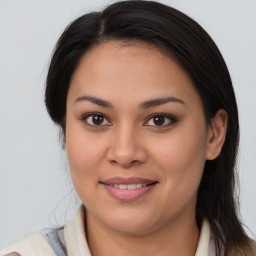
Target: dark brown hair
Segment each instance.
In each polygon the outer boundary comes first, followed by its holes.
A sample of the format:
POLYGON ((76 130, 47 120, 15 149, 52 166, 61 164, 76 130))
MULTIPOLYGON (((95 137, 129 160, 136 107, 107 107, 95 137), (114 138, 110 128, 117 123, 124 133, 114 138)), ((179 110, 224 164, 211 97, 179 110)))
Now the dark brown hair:
POLYGON ((123 1, 112 4, 101 12, 94 12, 83 15, 71 23, 61 36, 55 48, 50 65, 46 83, 45 101, 47 109, 53 121, 58 124, 65 134, 66 99, 71 77, 81 57, 93 46, 109 40, 138 41, 149 43, 168 52, 189 76, 202 100, 205 114, 205 119, 209 123, 219 109, 224 109, 228 115, 228 123, 226 139, 220 154, 215 160, 206 161, 204 172, 199 189, 196 210, 196 216, 199 226, 204 218, 208 219, 215 237, 218 256, 224 247, 224 255, 228 255, 237 248, 250 248, 250 240, 246 234, 239 219, 237 204, 238 200, 236 193, 236 160, 239 137, 239 125, 236 101, 230 76, 224 60, 216 45, 204 29, 196 22, 178 10, 153 1, 123 1))

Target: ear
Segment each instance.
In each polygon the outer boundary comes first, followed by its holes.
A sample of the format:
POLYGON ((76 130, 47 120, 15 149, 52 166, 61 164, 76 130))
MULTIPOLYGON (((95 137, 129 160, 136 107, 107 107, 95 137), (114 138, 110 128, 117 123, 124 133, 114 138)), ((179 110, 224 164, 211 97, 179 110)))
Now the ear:
POLYGON ((227 126, 228 117, 227 113, 224 109, 220 109, 215 116, 211 119, 211 123, 208 130, 207 138, 207 142, 206 159, 209 160, 213 160, 218 157, 221 151, 223 145, 225 141, 227 126))

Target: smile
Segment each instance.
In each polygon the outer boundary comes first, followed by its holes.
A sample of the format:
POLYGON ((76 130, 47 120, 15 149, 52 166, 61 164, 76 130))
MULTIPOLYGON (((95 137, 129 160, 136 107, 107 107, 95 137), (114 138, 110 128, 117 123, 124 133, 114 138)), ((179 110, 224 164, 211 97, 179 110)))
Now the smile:
POLYGON ((135 177, 129 178, 124 178, 116 177, 104 181, 100 183, 105 187, 105 188, 110 195, 116 199, 124 201, 133 201, 145 195, 154 188, 157 183, 159 182, 151 180, 142 178, 135 177))
POLYGON ((144 184, 138 183, 140 184, 109 184, 109 186, 113 187, 123 190, 129 189, 127 190, 135 189, 139 189, 139 188, 147 186, 149 184, 144 184))

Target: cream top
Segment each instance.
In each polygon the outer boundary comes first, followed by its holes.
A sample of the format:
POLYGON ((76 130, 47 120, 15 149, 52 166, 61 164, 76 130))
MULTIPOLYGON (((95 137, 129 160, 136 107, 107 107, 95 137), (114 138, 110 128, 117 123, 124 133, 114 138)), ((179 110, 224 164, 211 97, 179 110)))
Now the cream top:
MULTIPOLYGON (((84 225, 84 214, 83 209, 84 208, 80 207, 75 216, 64 228, 64 235, 66 243, 68 256, 91 256, 91 254, 87 242, 85 234, 84 225)), ((13 252, 17 252, 23 256, 35 256, 33 255, 42 256, 56 256, 56 255, 51 247, 42 235, 38 234, 34 234, 29 236, 18 242, 10 246, 1 252, 0 251, 0 256, 13 252)), ((211 235, 209 222, 206 220, 204 220, 201 228, 199 240, 197 250, 195 256, 215 256, 215 252, 214 241, 211 235)))

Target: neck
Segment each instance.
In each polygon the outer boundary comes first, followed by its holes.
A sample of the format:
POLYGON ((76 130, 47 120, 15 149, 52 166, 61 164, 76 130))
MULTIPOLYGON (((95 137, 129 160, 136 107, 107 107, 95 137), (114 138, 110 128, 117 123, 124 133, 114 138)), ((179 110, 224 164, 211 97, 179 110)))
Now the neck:
POLYGON ((187 219, 179 218, 171 223, 169 223, 160 229, 142 234, 128 234, 111 229, 106 227, 92 216, 87 214, 86 232, 89 246, 92 256, 117 256, 121 255, 126 256, 142 256, 146 255, 169 256, 194 256, 196 251, 199 238, 199 230, 195 218, 187 219))

